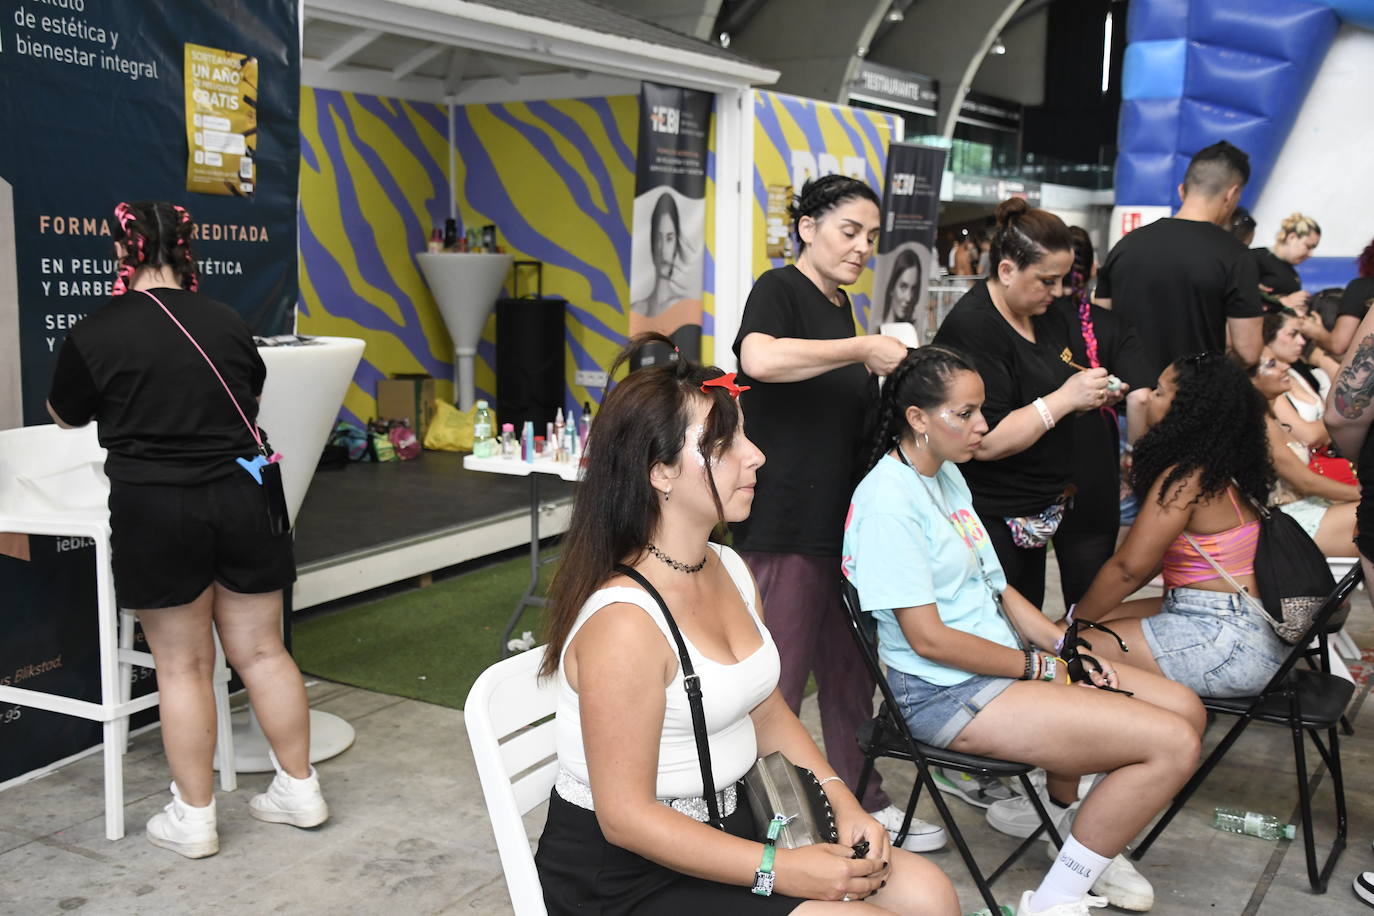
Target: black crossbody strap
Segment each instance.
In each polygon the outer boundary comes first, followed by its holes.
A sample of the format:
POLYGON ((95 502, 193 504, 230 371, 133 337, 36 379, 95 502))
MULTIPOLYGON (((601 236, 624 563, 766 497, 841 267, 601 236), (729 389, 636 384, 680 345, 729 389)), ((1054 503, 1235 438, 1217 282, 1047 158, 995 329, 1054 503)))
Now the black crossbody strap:
POLYGON ((688 698, 696 741, 702 778, 703 794, 707 807, 711 825, 723 830, 724 826, 717 803, 701 691, 700 680, 691 663, 684 639, 662 596, 642 574, 627 565, 617 564, 614 570, 633 580, 657 602, 676 644, 683 676, 683 684, 688 698))

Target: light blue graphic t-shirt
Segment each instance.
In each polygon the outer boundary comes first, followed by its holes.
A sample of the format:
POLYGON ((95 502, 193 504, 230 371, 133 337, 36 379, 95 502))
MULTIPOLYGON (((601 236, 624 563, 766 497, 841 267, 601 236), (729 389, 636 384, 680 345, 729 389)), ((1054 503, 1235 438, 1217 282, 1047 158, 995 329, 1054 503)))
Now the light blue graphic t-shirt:
POLYGON ((957 685, 971 676, 969 672, 951 668, 919 656, 909 644, 896 619, 894 609, 935 604, 944 625, 1014 648, 1018 641, 983 582, 979 564, 972 551, 977 550, 992 586, 1000 591, 1006 588, 1006 579, 991 542, 973 508, 971 494, 959 470, 947 461, 931 479, 889 455, 883 457, 858 486, 852 499, 843 544, 843 571, 858 590, 861 609, 872 613, 877 622, 880 658, 887 666, 940 686, 957 685))

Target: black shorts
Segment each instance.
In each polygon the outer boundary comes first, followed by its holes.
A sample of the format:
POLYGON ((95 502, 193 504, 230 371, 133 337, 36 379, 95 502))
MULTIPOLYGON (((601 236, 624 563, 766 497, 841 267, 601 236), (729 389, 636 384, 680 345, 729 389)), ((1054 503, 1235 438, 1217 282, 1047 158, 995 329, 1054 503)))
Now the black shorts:
POLYGON ((249 594, 277 591, 296 581, 291 532, 270 535, 265 493, 248 474, 239 472, 210 483, 192 486, 144 485, 112 481, 109 499, 113 571, 118 602, 122 608, 140 610, 172 607, 190 603, 215 581, 232 591, 249 594))
MULTIPOLYGON (((547 820, 535 858, 549 916, 592 912, 604 916, 695 916, 708 913, 787 914, 806 901, 777 894, 765 897, 753 894, 748 887, 729 885, 683 875, 606 841, 594 813, 564 800, 555 790, 551 793, 547 820)), ((728 832, 738 836, 752 837, 752 824, 747 804, 742 804, 723 821, 728 832)))

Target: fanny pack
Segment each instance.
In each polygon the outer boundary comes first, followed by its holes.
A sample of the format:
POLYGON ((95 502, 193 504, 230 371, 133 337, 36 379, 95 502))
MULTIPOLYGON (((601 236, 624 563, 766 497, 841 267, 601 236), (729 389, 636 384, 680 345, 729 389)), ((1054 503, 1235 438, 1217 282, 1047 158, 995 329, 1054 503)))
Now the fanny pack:
POLYGON ((1033 515, 1017 517, 1003 517, 1010 531, 1015 546, 1024 549, 1043 548, 1047 546, 1059 527, 1068 508, 1072 507, 1073 487, 1067 490, 1052 504, 1040 512, 1033 515))
POLYGON ((265 497, 269 530, 272 535, 279 535, 290 530, 290 520, 284 493, 280 464, 283 456, 273 450, 266 444, 258 427, 250 421, 212 360, 191 334, 159 298, 149 291, 139 290, 157 304, 199 352, 216 376, 254 440, 258 453, 249 457, 239 457, 234 460, 262 487, 265 497))

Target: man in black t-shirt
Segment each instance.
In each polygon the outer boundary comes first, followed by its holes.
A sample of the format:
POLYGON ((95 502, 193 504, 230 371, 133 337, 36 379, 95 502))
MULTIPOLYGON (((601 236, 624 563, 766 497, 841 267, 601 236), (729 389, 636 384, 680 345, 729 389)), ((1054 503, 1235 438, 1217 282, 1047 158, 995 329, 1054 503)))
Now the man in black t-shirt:
POLYGON ((1248 156, 1225 140, 1196 153, 1178 190, 1183 203, 1176 215, 1134 230, 1117 243, 1098 272, 1097 303, 1111 308, 1137 331, 1155 376, 1176 359, 1194 352, 1227 350, 1227 342, 1248 365, 1257 362, 1262 345, 1262 313, 1255 260, 1243 244, 1225 229, 1249 176, 1248 156))

